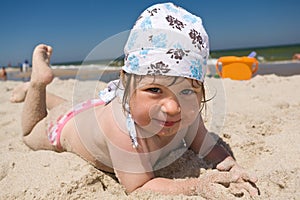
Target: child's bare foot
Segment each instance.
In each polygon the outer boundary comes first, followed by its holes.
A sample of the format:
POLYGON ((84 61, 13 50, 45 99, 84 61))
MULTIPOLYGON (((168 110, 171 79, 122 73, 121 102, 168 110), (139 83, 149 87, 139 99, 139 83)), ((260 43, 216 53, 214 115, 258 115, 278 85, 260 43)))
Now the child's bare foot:
POLYGON ((52 48, 53 47, 42 44, 36 46, 33 53, 32 63, 33 63, 31 78, 30 82, 32 83, 46 86, 47 84, 51 83, 54 77, 51 68, 49 67, 51 54, 52 54, 52 48))
POLYGON ((19 103, 24 101, 27 93, 28 87, 29 89, 29 84, 31 83, 27 82, 25 83, 23 83, 14 88, 14 90, 13 90, 11 95, 10 102, 15 103, 19 103))

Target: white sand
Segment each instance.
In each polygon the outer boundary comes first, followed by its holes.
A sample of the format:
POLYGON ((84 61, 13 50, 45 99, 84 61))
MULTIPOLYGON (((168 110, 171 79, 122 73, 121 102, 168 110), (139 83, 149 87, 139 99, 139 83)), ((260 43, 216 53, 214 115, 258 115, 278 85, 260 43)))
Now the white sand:
MULTIPOLYGON (((262 195, 257 199, 300 199, 300 127, 299 123, 300 119, 300 76, 282 77, 269 75, 265 76, 257 76, 249 81, 241 81, 223 80, 226 97, 226 110, 225 123, 218 134, 229 144, 236 158, 241 165, 257 174, 259 181, 257 185, 260 189, 262 195)), ((1 105, 0 110, 0 199, 149 199, 189 199, 182 195, 176 196, 165 196, 153 193, 133 193, 127 197, 122 186, 110 175, 97 170, 75 155, 68 153, 57 153, 49 151, 33 151, 23 144, 21 137, 20 116, 22 104, 10 104, 9 99, 12 89, 20 82, 9 81, 0 83, 0 101, 1 105)), ((68 98, 72 97, 74 80, 60 80, 56 79, 49 89, 55 93, 68 98)), ((175 163, 173 167, 183 168, 182 164, 193 157, 189 151, 182 160, 175 163)), ((226 192, 226 188, 219 187, 224 199, 233 199, 231 195, 226 192)), ((188 172, 196 169, 192 161, 183 171, 188 172)), ((249 199, 249 195, 244 195, 241 199, 249 199)), ((188 197, 192 199, 199 199, 199 197, 188 197)), ((83 84, 95 84, 86 82, 83 84)))

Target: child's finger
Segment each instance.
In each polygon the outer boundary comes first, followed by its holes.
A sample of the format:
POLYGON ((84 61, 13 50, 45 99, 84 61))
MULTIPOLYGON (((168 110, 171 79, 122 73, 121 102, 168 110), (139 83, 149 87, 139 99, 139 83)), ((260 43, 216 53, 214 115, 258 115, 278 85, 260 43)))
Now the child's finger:
POLYGON ((223 171, 228 171, 237 163, 232 159, 226 158, 225 160, 219 163, 216 167, 218 170, 223 171))
POLYGON ((235 174, 229 173, 231 172, 223 172, 218 171, 208 174, 204 175, 207 176, 204 178, 209 179, 209 182, 213 183, 217 183, 221 184, 225 186, 228 185, 233 182, 237 182, 240 177, 235 174))
POLYGON ((247 191, 252 197, 260 195, 260 191, 259 190, 255 184, 252 184, 248 182, 244 182, 240 183, 231 183, 229 189, 230 193, 234 194, 236 196, 241 195, 241 196, 243 195, 243 191, 247 191))
POLYGON ((247 173, 246 171, 242 173, 241 176, 241 177, 244 181, 249 182, 256 183, 258 180, 257 176, 253 175, 255 174, 247 173))
POLYGON ((239 177, 238 180, 239 178, 238 182, 244 182, 242 181, 256 183, 258 180, 257 176, 253 174, 246 171, 245 169, 241 168, 236 169, 235 167, 235 169, 230 171, 231 174, 239 177))

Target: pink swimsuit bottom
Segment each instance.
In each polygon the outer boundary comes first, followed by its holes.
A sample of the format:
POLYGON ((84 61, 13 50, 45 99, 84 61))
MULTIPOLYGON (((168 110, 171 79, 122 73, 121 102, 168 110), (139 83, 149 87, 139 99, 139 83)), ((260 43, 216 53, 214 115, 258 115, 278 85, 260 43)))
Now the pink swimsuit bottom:
POLYGON ((51 123, 49 124, 48 129, 48 138, 51 144, 57 148, 58 150, 62 150, 62 147, 60 142, 61 132, 66 123, 76 115, 92 107, 97 107, 95 106, 103 105, 105 102, 100 99, 91 99, 93 100, 88 100, 77 105, 73 107, 73 109, 58 118, 55 124, 51 123))

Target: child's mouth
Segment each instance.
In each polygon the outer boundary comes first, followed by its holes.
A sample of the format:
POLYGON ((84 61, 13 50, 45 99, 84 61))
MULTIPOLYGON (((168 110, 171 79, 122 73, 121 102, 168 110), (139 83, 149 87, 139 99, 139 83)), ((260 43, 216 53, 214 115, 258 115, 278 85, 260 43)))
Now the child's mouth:
POLYGON ((171 127, 175 125, 176 124, 181 121, 180 119, 176 121, 169 121, 155 120, 162 126, 167 127, 171 127))

